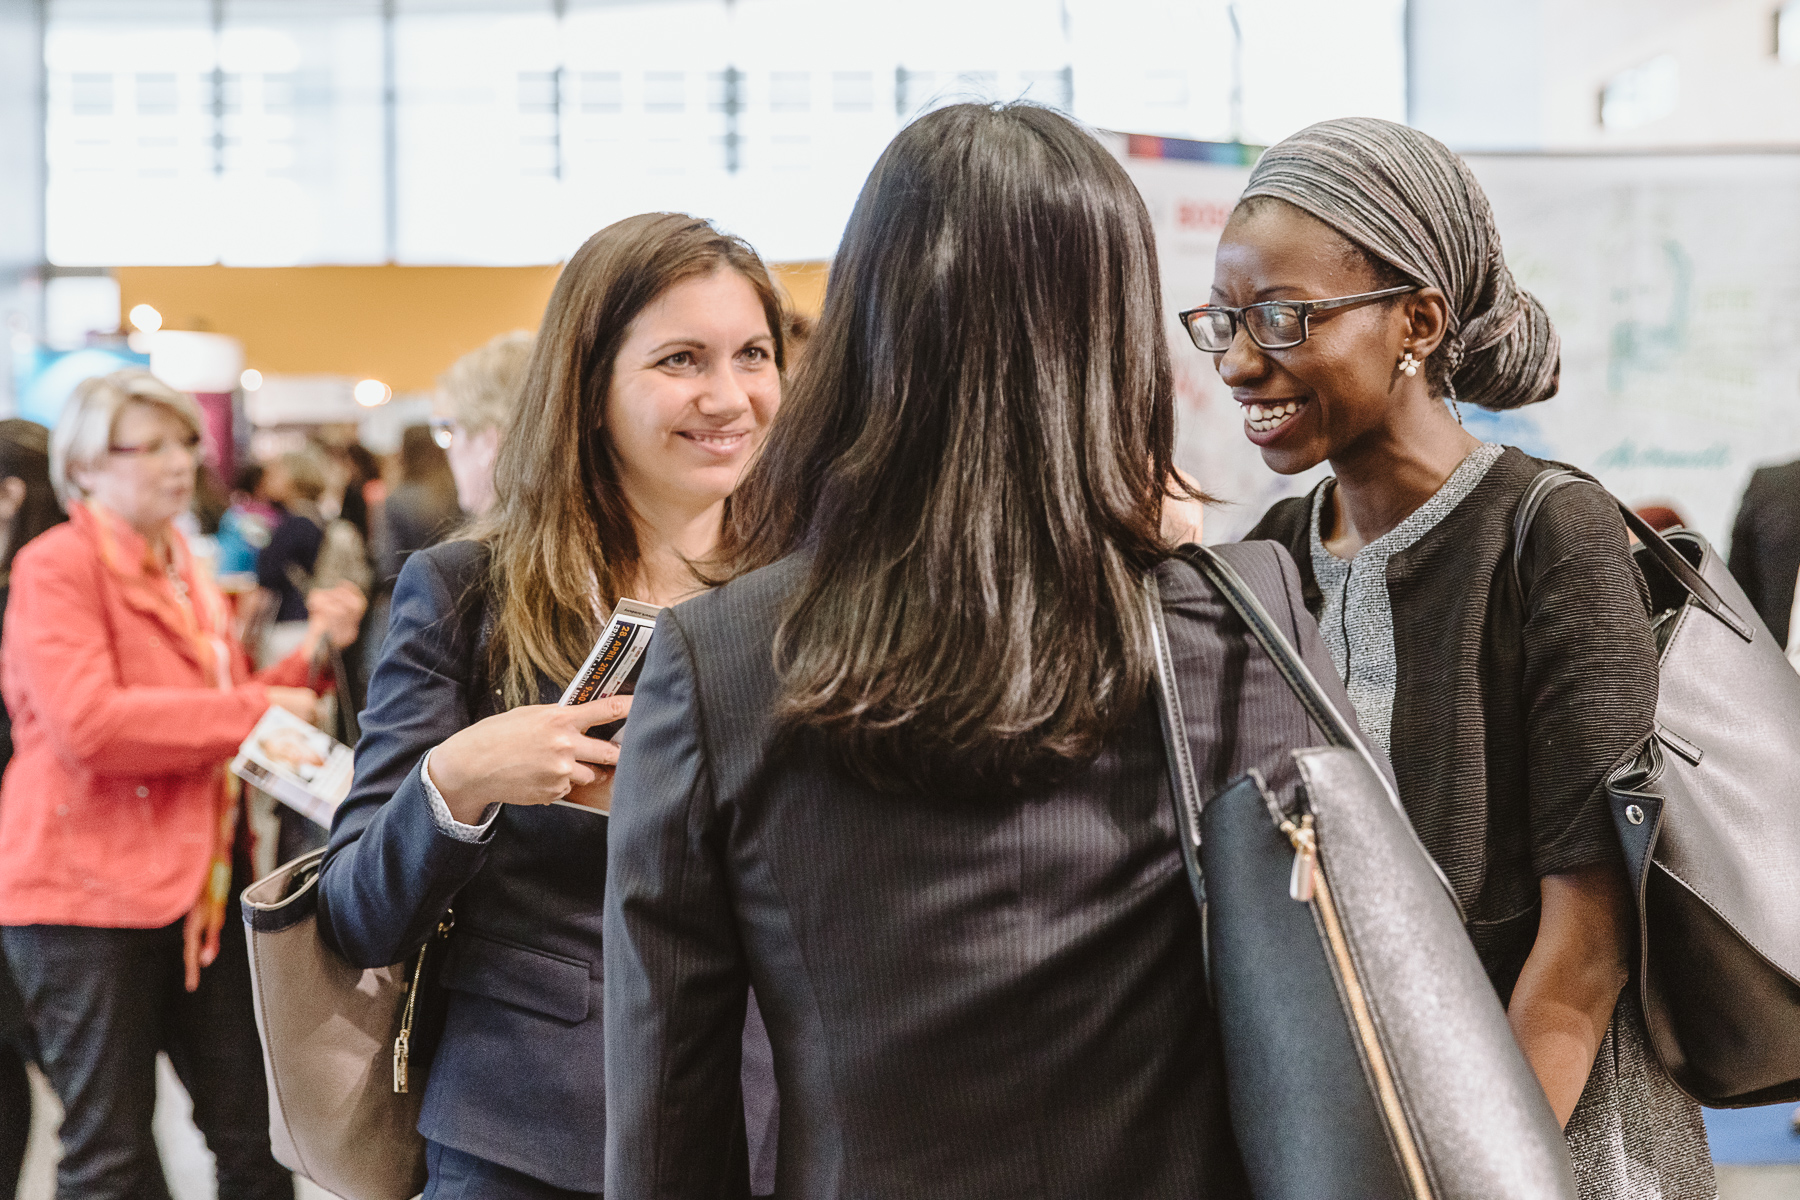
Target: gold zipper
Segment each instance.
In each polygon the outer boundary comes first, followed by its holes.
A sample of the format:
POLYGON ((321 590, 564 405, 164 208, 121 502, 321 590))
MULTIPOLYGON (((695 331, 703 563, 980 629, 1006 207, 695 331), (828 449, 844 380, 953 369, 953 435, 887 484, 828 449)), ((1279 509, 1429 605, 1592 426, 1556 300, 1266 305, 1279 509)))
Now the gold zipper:
POLYGON ((1304 814, 1299 823, 1284 817, 1279 827, 1296 850, 1289 890, 1292 899, 1313 904, 1325 931, 1329 951, 1350 1006, 1352 1021, 1371 1069, 1384 1118, 1397 1147, 1414 1200, 1433 1200, 1433 1194, 1413 1135, 1401 1105, 1388 1061, 1373 1022, 1322 867, 1313 814, 1304 814))
POLYGON ((393 1089, 395 1094, 406 1094, 409 1090, 409 1072, 410 1040, 424 963, 431 941, 446 938, 454 925, 454 914, 447 912, 426 944, 421 947, 415 962, 402 1013, 401 1025, 393 1046, 393 1089))

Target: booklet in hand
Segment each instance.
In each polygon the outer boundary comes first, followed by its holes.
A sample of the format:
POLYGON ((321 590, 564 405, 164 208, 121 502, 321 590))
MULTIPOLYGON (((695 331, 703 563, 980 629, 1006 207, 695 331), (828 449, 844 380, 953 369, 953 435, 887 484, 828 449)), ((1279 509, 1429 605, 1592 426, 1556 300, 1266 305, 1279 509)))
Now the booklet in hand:
MULTIPOLYGON (((644 653, 653 633, 660 607, 621 597, 597 643, 559 701, 563 705, 575 705, 614 695, 632 693, 644 653)), ((552 803, 604 816, 602 810, 566 800, 559 800, 552 803)))
POLYGON ((565 705, 575 705, 617 694, 631 694, 642 657, 652 635, 660 607, 622 597, 600 638, 558 703, 565 705))
POLYGON ((253 729, 230 766, 232 773, 328 829, 334 812, 350 790, 354 767, 354 750, 282 708, 271 706, 253 729))

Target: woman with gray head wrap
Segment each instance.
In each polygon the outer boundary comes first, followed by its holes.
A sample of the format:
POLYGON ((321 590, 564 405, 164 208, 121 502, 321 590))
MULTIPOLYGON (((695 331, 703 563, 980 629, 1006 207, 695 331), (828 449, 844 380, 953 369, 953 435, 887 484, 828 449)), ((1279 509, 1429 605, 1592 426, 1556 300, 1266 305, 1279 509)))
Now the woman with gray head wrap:
POLYGON ((1501 410, 1547 399, 1556 393, 1560 344, 1544 308, 1511 277, 1487 200, 1469 168, 1434 138, 1388 121, 1346 118, 1314 125, 1266 152, 1219 244, 1211 303, 1181 314, 1183 323, 1244 409, 1246 434, 1274 471, 1293 475, 1329 461, 1334 473, 1307 496, 1277 503, 1250 534, 1287 545, 1363 728, 1390 754, 1407 813, 1459 896, 1471 937, 1566 1136, 1582 1196, 1710 1200, 1716 1192, 1700 1113, 1649 1053, 1635 994, 1624 992, 1634 917, 1603 780, 1653 734, 1658 660, 1623 525, 1610 499, 1596 488, 1559 488, 1540 510, 1514 569, 1513 513, 1544 464, 1516 449, 1479 441, 1462 427, 1457 400, 1501 410))
POLYGON ((1449 307, 1449 332, 1426 365, 1428 376, 1454 398, 1497 411, 1549 399, 1557 390, 1561 344, 1541 303, 1517 285, 1502 256, 1500 239, 1486 196, 1464 162, 1434 138, 1408 127, 1373 118, 1350 118, 1315 125, 1280 143, 1261 158, 1243 195, 1244 201, 1265 197, 1286 202, 1327 225, 1374 260, 1381 276, 1441 290, 1449 307))

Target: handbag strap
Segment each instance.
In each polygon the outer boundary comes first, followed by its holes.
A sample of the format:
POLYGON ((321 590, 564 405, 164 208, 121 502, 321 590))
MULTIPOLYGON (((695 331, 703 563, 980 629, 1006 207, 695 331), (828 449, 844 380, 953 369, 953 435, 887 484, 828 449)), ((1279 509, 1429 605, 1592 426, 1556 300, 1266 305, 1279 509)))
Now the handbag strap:
POLYGON ((1697 604, 1748 643, 1754 639, 1753 627, 1735 612, 1685 557, 1646 521, 1592 478, 1566 468, 1550 467, 1536 475, 1515 512, 1512 568, 1515 582, 1524 596, 1520 567, 1525 544, 1538 513, 1550 493, 1570 483, 1586 483, 1602 491, 1617 507, 1627 527, 1652 557, 1672 576, 1697 604))
MULTIPOLYGON (((1330 745, 1352 750, 1360 756, 1417 843, 1417 836, 1392 784, 1353 725, 1345 718, 1247 582, 1232 565, 1210 548, 1191 544, 1180 547, 1176 555, 1195 567, 1236 613, 1330 745)), ((1186 834, 1181 845, 1196 898, 1203 901, 1203 884, 1196 855, 1201 842, 1200 816, 1202 805, 1174 675, 1173 660, 1159 588, 1152 573, 1146 591, 1153 634, 1161 718, 1171 787, 1180 829, 1186 834)), ((1461 903, 1440 867, 1419 842, 1419 848, 1460 913, 1461 903)))

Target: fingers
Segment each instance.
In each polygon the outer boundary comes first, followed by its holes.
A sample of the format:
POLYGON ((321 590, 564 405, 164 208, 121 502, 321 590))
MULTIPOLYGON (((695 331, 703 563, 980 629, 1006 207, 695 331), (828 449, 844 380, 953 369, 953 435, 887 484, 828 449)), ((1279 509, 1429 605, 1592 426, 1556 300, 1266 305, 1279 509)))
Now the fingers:
POLYGON ((564 710, 574 722, 574 727, 581 730, 622 720, 628 715, 631 705, 632 697, 628 695, 605 697, 582 704, 569 706, 564 710))
POLYGON ((570 747, 579 763, 595 764, 606 766, 616 765, 619 759, 620 748, 617 743, 601 739, 578 735, 570 747))

